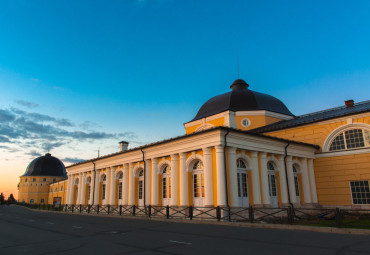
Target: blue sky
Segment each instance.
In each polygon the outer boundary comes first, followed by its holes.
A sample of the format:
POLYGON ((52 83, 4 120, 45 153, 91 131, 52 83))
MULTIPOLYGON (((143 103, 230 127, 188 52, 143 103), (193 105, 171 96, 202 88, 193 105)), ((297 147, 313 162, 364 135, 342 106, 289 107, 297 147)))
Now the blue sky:
POLYGON ((67 165, 75 160, 96 157, 99 146, 102 154, 118 151, 118 141, 125 139, 131 142, 131 147, 184 134, 183 123, 191 120, 205 101, 213 96, 229 91, 229 86, 237 77, 236 48, 239 54, 240 76, 249 83, 252 90, 270 94, 282 100, 294 114, 298 115, 342 105, 344 100, 353 99, 357 102, 370 99, 370 63, 370 1, 214 1, 147 0, 67 1, 5 0, 0 2, 0 148, 0 171, 16 183, 31 159, 50 150, 52 154, 64 160, 67 165))

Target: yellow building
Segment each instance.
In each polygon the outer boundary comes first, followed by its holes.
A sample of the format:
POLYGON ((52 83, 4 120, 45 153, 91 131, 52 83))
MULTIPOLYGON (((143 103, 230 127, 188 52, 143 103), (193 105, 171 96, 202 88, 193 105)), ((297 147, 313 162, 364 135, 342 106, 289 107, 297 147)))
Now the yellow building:
POLYGON ((337 206, 342 207, 361 207, 370 208, 370 101, 355 103, 349 99, 344 106, 295 117, 282 102, 273 96, 253 91, 244 80, 238 79, 230 86, 231 91, 214 97, 206 101, 192 120, 184 124, 186 135, 127 150, 128 142, 121 142, 121 148, 119 152, 68 166, 68 180, 50 186, 49 203, 56 197, 62 197, 62 203, 78 205, 110 205, 163 206, 184 207, 188 206, 201 207, 247 207, 252 205, 256 207, 277 207, 292 204, 297 207, 337 206), (63 185, 64 191, 59 189, 63 185))
POLYGON ((50 203, 48 199, 49 195, 50 186, 54 183, 63 180, 67 178, 66 170, 64 164, 60 160, 55 157, 51 156, 48 152, 45 156, 38 157, 31 162, 28 166, 25 173, 20 177, 19 190, 18 197, 18 201, 33 204, 45 204, 50 203))

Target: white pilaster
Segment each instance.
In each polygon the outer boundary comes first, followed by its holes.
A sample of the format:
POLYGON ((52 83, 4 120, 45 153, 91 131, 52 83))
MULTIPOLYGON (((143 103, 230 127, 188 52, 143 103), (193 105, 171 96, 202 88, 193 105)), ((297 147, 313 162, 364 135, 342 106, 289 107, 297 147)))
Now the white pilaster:
POLYGON ((172 155, 171 156, 171 195, 171 199, 170 201, 172 206, 177 206, 178 204, 178 154, 174 154, 172 155))
POLYGON ((150 203, 151 197, 150 192, 151 182, 150 176, 151 177, 150 169, 151 169, 150 163, 151 164, 150 160, 146 159, 148 160, 145 160, 145 168, 144 172, 145 184, 145 191, 144 189, 145 195, 145 204, 143 205, 149 205, 150 203))
POLYGON ((233 207, 240 207, 239 199, 238 194, 237 172, 237 170, 236 147, 230 147, 227 149, 228 153, 228 166, 229 174, 230 194, 230 206, 233 207))
POLYGON ((82 185, 83 174, 81 173, 80 172, 79 177, 78 190, 76 191, 78 191, 76 204, 82 204, 82 187, 83 183, 82 185))
POLYGON ((217 145, 219 146, 215 146, 216 152, 216 162, 217 182, 217 205, 220 206, 226 206, 226 200, 227 202, 226 193, 226 181, 225 168, 224 151, 224 147, 221 145, 217 145))
POLYGON ((291 203, 293 203, 293 204, 297 202, 296 196, 295 185, 293 169, 292 158, 291 156, 287 156, 286 160, 287 168, 288 182, 290 198, 291 203))
POLYGON ((111 186, 110 191, 110 197, 109 204, 111 205, 115 205, 116 189, 116 175, 115 168, 113 167, 111 167, 111 175, 110 188, 111 186))
POLYGON ((311 194, 312 202, 316 204, 317 203, 318 203, 316 187, 315 177, 314 170, 313 159, 308 159, 308 167, 309 179, 311 190, 311 194))
POLYGON ((66 204, 71 204, 70 199, 72 182, 72 175, 68 175, 68 180, 67 189, 67 193, 66 204))
POLYGON ((127 205, 128 204, 129 188, 129 169, 128 164, 124 164, 123 169, 123 176, 122 198, 121 204, 123 205, 127 205))
POLYGON ((271 203, 269 191, 268 174, 267 163, 266 153, 262 152, 261 154, 260 152, 260 158, 261 174, 262 192, 263 204, 266 205, 271 205, 271 203))
POLYGON ((180 205, 183 206, 187 206, 188 204, 188 179, 186 167, 186 153, 180 153, 180 205))
POLYGON ((91 176, 91 181, 89 185, 90 185, 90 197, 88 199, 88 204, 92 204, 93 200, 94 192, 93 188, 95 187, 95 175, 93 170, 91 176))
POLYGON ((82 174, 81 175, 82 182, 81 193, 80 204, 85 205, 86 189, 86 174, 84 173, 82 174))
POLYGON ((204 168, 205 191, 205 196, 204 205, 207 206, 214 206, 213 191, 213 176, 212 159, 212 155, 211 148, 207 147, 209 148, 203 148, 204 168))
POLYGON ((99 194, 100 174, 98 170, 96 170, 96 177, 94 187, 94 205, 98 205, 99 203, 99 194))
POLYGON ((255 152, 255 151, 251 153, 251 161, 252 175, 253 195, 254 205, 261 205, 261 199, 260 182, 260 178, 258 160, 258 152, 255 152))
POLYGON ((287 187, 286 176, 284 160, 284 156, 282 155, 281 154, 278 158, 278 165, 280 180, 280 186, 281 200, 282 204, 288 204, 288 196, 287 187))
POLYGON ((152 181, 151 204, 155 206, 159 205, 158 204, 158 162, 157 158, 153 158, 152 161, 152 181))
POLYGON ((302 161, 302 183, 304 194, 304 202, 308 204, 312 203, 310 187, 309 179, 308 174, 307 158, 303 158, 302 161))
POLYGON ((131 205, 135 205, 135 193, 134 182, 135 178, 133 168, 133 163, 130 163, 129 166, 129 197, 128 204, 131 205))

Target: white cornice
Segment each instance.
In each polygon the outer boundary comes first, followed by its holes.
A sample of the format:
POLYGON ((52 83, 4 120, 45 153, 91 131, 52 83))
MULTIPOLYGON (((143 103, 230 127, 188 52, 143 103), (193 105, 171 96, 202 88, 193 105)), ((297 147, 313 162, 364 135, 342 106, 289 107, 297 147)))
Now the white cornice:
POLYGON ((320 158, 335 157, 351 155, 363 154, 367 154, 370 153, 370 148, 366 148, 364 149, 345 150, 345 151, 332 152, 318 153, 314 156, 316 156, 316 158, 320 158))
POLYGON ((286 120, 294 119, 294 117, 287 115, 273 112, 264 110, 259 110, 257 111, 238 111, 236 112, 236 116, 259 116, 263 115, 271 117, 274 117, 279 119, 286 120))

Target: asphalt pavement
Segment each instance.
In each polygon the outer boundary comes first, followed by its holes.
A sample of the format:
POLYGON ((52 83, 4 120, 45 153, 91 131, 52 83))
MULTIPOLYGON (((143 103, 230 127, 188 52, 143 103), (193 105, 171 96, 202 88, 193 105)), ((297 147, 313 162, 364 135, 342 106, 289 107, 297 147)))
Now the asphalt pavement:
POLYGON ((348 254, 370 254, 370 236, 326 233, 320 233, 308 231, 265 229, 207 224, 194 224, 136 219, 121 217, 105 217, 36 211, 16 205, 0 206, 0 254, 96 254, 106 255, 115 254, 220 254, 228 255, 233 254, 305 254, 324 255, 335 254, 341 255, 348 254))

